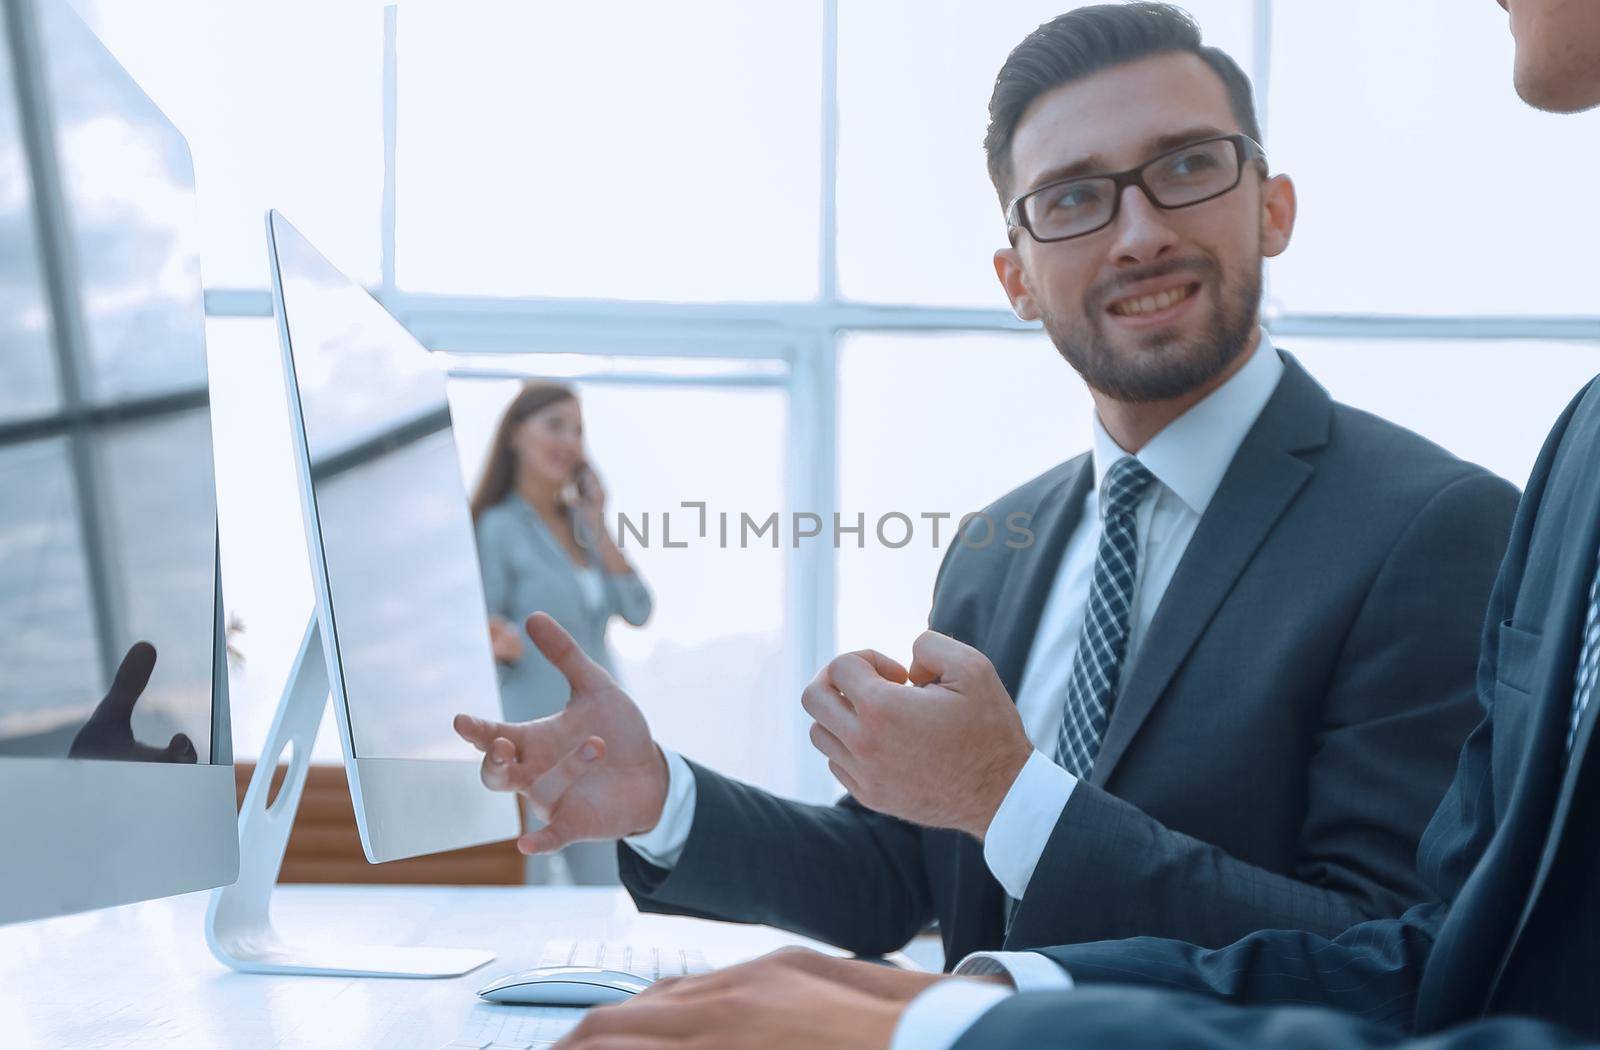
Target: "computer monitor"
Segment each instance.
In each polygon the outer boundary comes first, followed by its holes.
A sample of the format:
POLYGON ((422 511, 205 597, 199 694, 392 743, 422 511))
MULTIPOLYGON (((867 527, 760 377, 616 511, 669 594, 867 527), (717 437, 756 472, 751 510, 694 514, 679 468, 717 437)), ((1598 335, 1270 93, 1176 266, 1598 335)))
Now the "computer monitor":
POLYGON ((379 303, 326 260, 280 213, 268 212, 267 225, 271 270, 323 654, 363 848, 373 863, 513 838, 520 829, 515 806, 481 786, 478 755, 450 727, 455 712, 498 718, 498 687, 472 525, 451 427, 444 373, 438 363, 379 303))
POLYGON ((0 48, 0 383, 0 923, 47 916, 223 885, 237 876, 238 848, 216 546, 216 513, 193 171, 185 140, 64 2, 5 0, 0 48))

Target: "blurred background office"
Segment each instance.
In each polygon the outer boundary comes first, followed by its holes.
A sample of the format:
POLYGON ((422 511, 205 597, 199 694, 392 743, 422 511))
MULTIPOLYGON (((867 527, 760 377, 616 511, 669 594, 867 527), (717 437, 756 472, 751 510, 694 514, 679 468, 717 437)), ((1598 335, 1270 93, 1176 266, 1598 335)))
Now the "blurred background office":
MULTIPOLYGON (((447 362, 463 477, 480 477, 500 418, 530 379, 564 382, 581 400, 588 455, 603 468, 609 515, 653 520, 654 535, 621 551, 655 600, 648 623, 609 633, 613 659, 665 742, 730 773, 798 797, 825 801, 839 790, 807 742, 799 688, 836 651, 869 644, 902 655, 922 625, 948 525, 935 546, 924 514, 966 513, 1087 445, 1089 397, 1046 339, 1006 310, 989 261, 1004 231, 980 147, 993 75, 1014 43, 1069 2, 942 0, 601 0, 580 4, 522 0, 277 0, 79 0, 76 6, 193 144, 214 405, 226 605, 235 622, 234 737, 241 760, 258 748, 312 603, 267 282, 261 211, 277 206, 447 362), (714 515, 818 513, 824 535, 799 543, 718 544, 714 515), (893 511, 918 525, 910 544, 881 544, 873 525, 893 511), (832 514, 866 529, 832 542, 832 514), (677 546, 661 542, 667 512, 677 546)), ((1600 113, 1577 118, 1589 131, 1554 136, 1483 68, 1510 69, 1511 41, 1494 9, 1464 20, 1457 0, 1191 1, 1206 34, 1253 72, 1273 168, 1294 175, 1301 195, 1295 244, 1267 270, 1266 319, 1275 337, 1341 399, 1396 420, 1522 484, 1552 418, 1600 365, 1600 299, 1592 264, 1600 212, 1574 207, 1600 158, 1600 113)), ((0 424, 27 399, 14 384, 0 394, 0 424)), ((338 758, 330 726, 318 757, 338 758)))

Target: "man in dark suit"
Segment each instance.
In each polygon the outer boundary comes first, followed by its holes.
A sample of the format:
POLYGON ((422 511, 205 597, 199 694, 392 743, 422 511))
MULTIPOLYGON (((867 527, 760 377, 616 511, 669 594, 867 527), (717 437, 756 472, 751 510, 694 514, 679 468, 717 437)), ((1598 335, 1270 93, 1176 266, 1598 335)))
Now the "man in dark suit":
MULTIPOLYGON (((974 957, 957 972, 1010 971, 1019 987, 1039 989, 1012 995, 1006 980, 921 977, 807 953, 788 953, 649 993, 628 1007, 594 1013, 566 1045, 576 1050, 635 1035, 691 1031, 704 1047, 743 1045, 729 1033, 806 1033, 803 1018, 826 1017, 821 1039, 804 1034, 763 1040, 766 1047, 920 1050, 1040 1047, 1403 1047, 1419 1049, 1600 1047, 1600 701, 1595 696, 1600 670, 1600 379, 1586 385, 1557 421, 1533 471, 1485 617, 1476 693, 1486 715, 1462 749, 1454 781, 1423 836, 1416 863, 1434 898, 1397 918, 1369 920, 1330 940, 1302 930, 1262 930, 1220 950, 1149 937, 974 957), (1039 959, 1054 963, 1053 976, 1040 977, 1039 959)), ((1541 108, 1570 112, 1600 104, 1600 6, 1564 0, 1505 0, 1517 42, 1516 84, 1524 99, 1541 108)))
POLYGON ((1056 1047, 1413 1047, 1419 1050, 1600 1045, 1600 703, 1594 698, 1600 650, 1600 379, 1588 384, 1557 422, 1534 469, 1487 612, 1477 693, 1487 715, 1461 750, 1457 775, 1422 838, 1416 863, 1434 898, 1396 918, 1367 921, 1331 939, 1304 931, 1264 930, 1219 950, 1150 937, 1061 946, 1020 953, 980 953, 964 961, 957 974, 1011 976, 992 983, 919 975, 808 953, 785 953, 648 994, 624 1008, 594 1013, 574 1036, 573 1050, 624 1036, 693 1031, 705 1047, 746 1046, 735 1033, 772 1033, 761 1046, 917 1050, 1056 1047))
POLYGON ((1362 919, 1398 914, 1424 894, 1411 855, 1474 717, 1471 682, 1477 628, 1515 504, 1513 487, 1396 426, 1336 403, 1258 327, 1261 263, 1287 247, 1296 206, 1290 181, 1268 175, 1245 75, 1178 11, 1157 4, 1075 11, 1043 27, 1013 53, 997 82, 988 149, 1013 241, 996 255, 997 272, 1020 316, 1039 319, 1095 396, 1094 450, 1019 488, 989 509, 992 521, 1029 521, 1031 546, 955 542, 936 585, 930 632, 917 642, 911 674, 877 654, 841 656, 805 692, 814 735, 853 797, 836 807, 794 804, 657 751, 631 700, 566 651, 567 640, 548 620, 534 620, 529 634, 574 679, 572 704, 557 718, 513 727, 463 722, 463 733, 486 750, 485 782, 526 792, 551 821, 522 844, 540 852, 579 838, 619 837, 622 877, 642 908, 777 925, 866 954, 893 951, 936 918, 952 964, 971 951, 1153 933, 1219 945, 1265 926, 1307 927, 1330 935, 1362 919))

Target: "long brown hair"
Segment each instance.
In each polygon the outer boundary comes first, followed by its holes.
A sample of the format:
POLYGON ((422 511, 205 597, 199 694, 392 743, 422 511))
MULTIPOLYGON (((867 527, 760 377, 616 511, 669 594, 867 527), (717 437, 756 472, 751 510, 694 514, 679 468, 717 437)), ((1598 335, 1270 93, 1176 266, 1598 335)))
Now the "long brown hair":
POLYGON ((497 504, 506 497, 515 482, 516 456, 511 444, 512 432, 526 419, 547 407, 564 400, 577 400, 576 391, 564 384, 547 381, 531 381, 524 384, 523 388, 507 407, 497 427, 483 471, 470 504, 474 522, 489 508, 497 504))

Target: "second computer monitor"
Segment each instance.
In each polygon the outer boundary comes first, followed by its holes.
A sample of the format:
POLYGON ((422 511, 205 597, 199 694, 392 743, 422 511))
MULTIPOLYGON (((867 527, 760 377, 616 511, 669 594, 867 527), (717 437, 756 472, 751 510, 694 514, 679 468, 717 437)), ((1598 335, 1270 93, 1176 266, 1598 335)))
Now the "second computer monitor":
POLYGON ((271 211, 267 221, 274 290, 324 653, 362 840, 369 861, 379 862, 511 838, 520 830, 516 809, 506 797, 489 794, 480 783, 478 754, 455 735, 450 722, 457 711, 498 718, 498 690, 473 531, 450 423, 444 375, 431 355, 363 289, 340 273, 283 216, 271 211))

